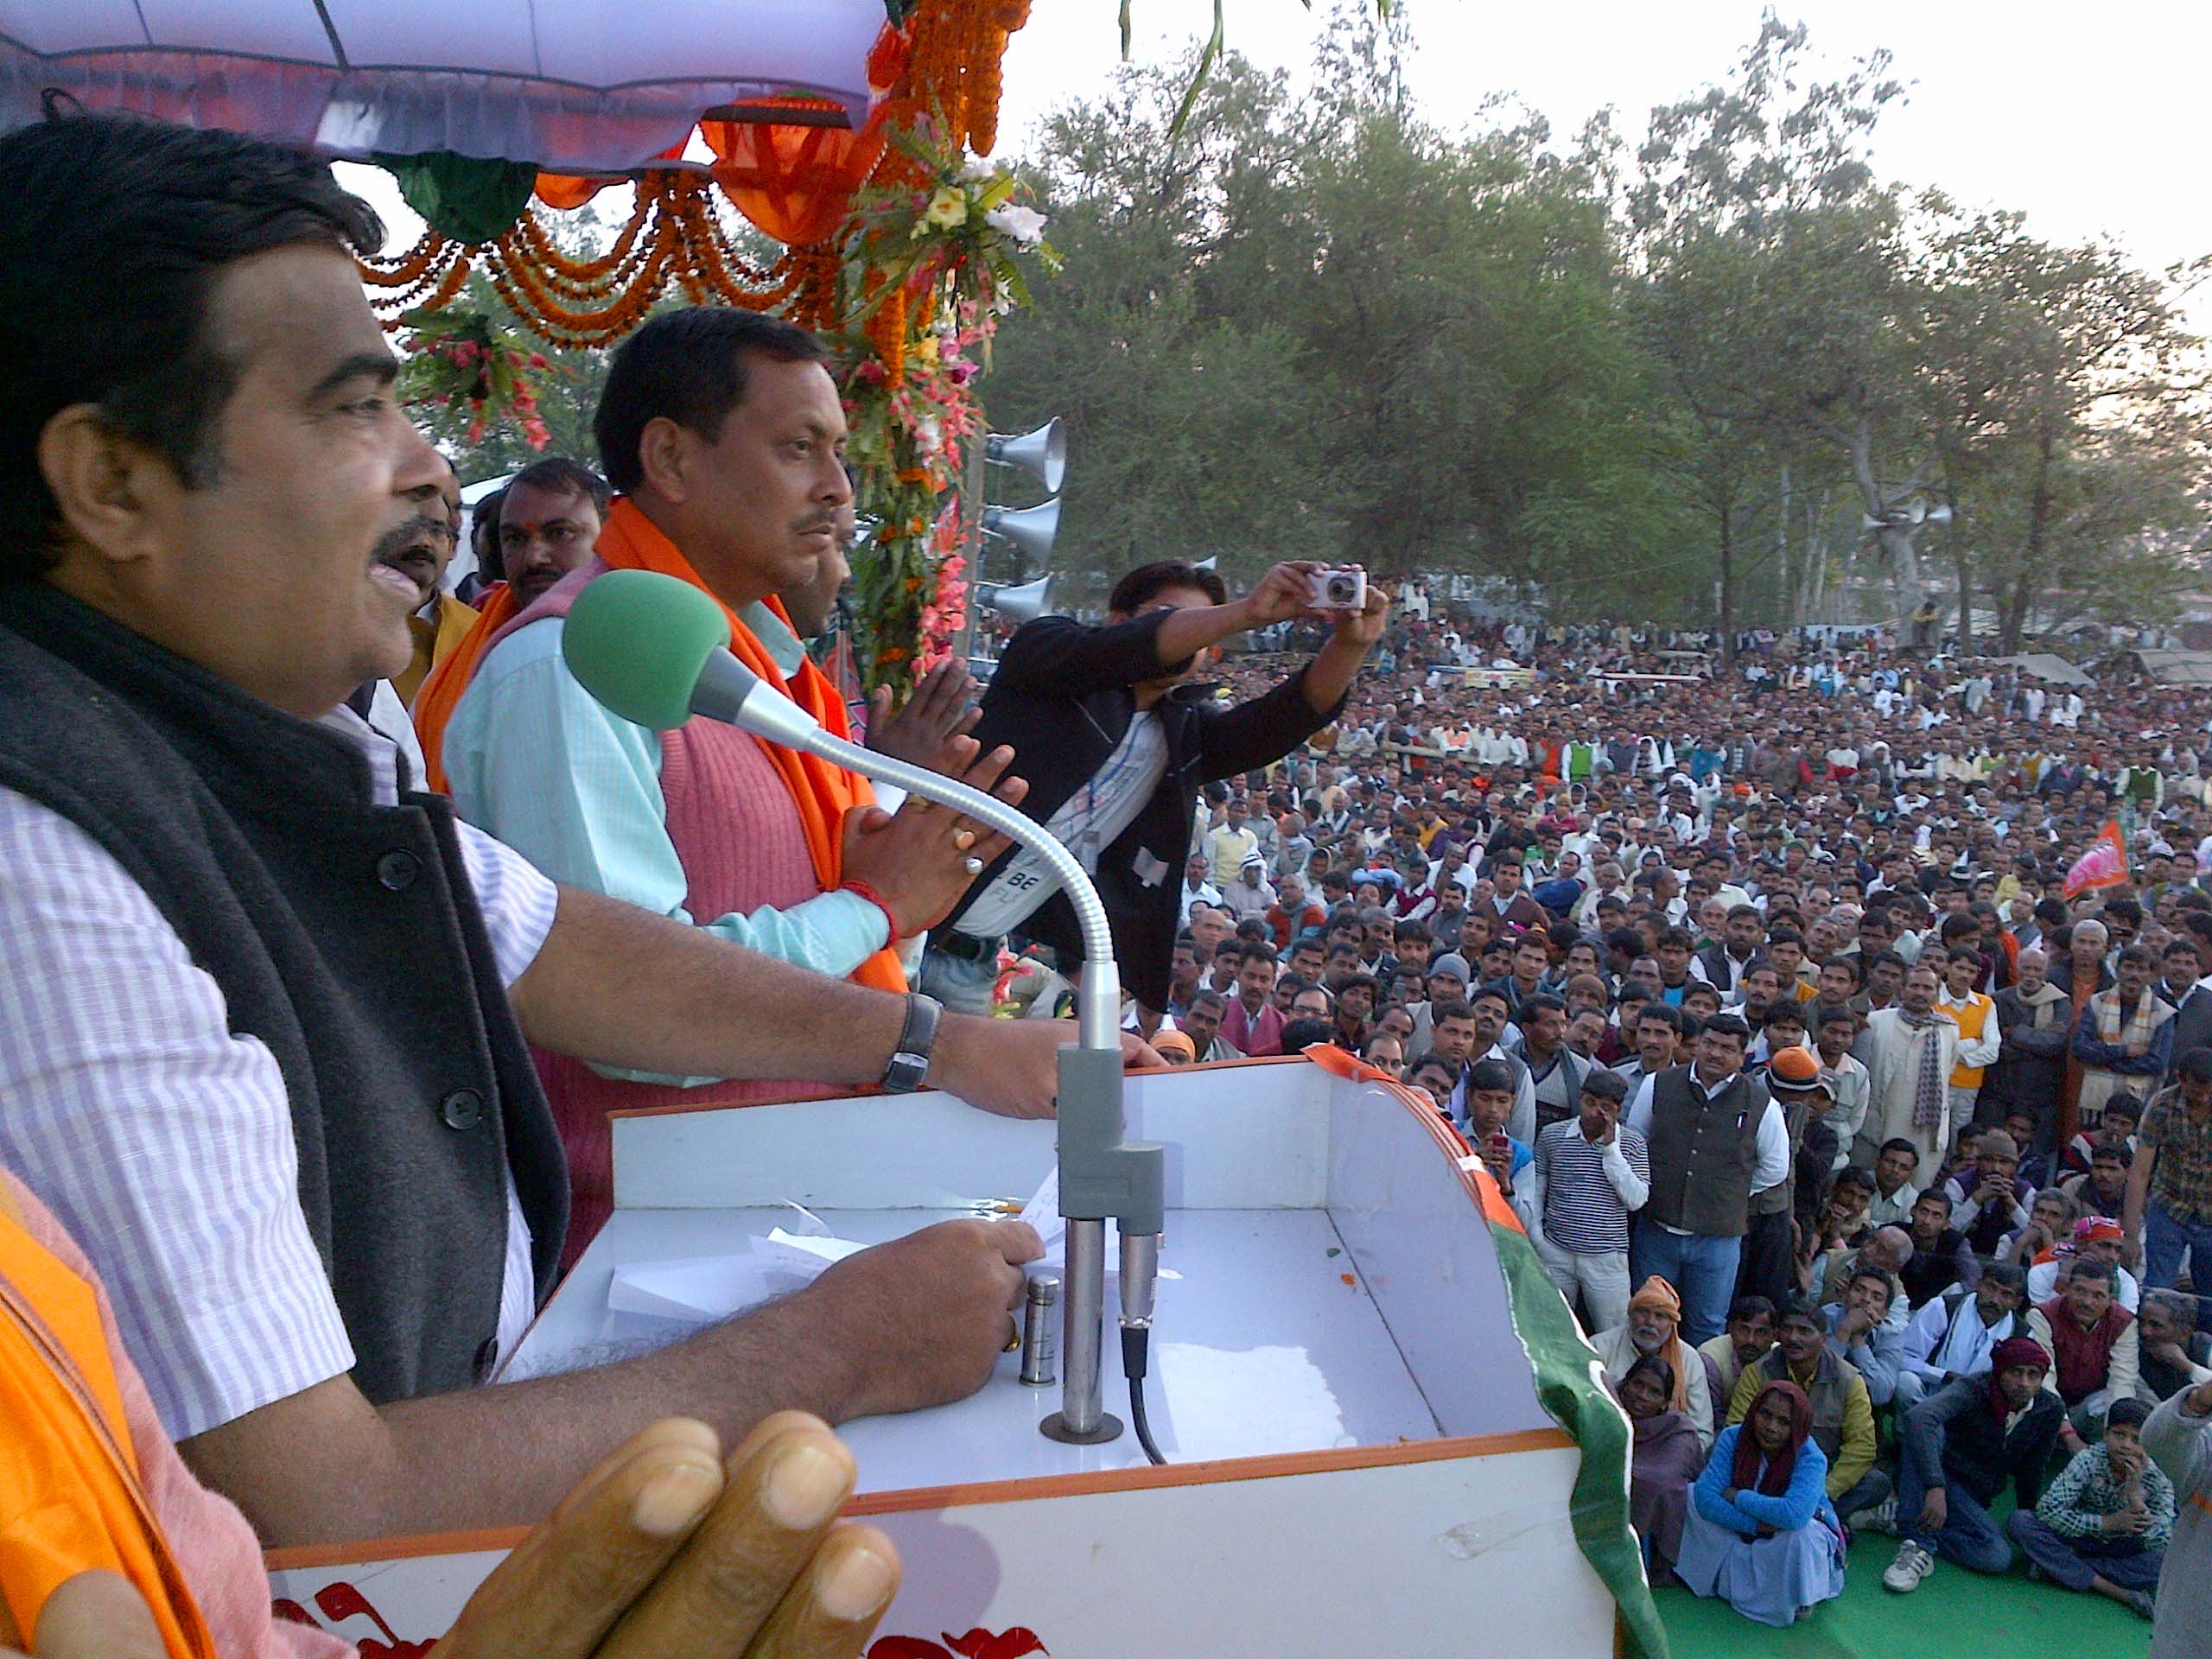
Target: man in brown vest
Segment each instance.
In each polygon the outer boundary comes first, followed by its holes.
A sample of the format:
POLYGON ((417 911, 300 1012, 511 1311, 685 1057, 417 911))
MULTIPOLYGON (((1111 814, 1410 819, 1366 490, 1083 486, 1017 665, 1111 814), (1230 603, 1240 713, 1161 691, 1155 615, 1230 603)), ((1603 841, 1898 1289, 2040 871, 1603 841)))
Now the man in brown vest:
POLYGON ((1752 1193, 1787 1180, 1790 1171, 1787 1126, 1762 1082, 1745 1074, 1743 1061, 1750 1032, 1739 1017, 1721 1014, 1705 1023, 1691 1064, 1660 1071, 1642 1082, 1624 1122, 1646 1137, 1650 1156, 1650 1195, 1638 1217, 1631 1242, 1631 1277, 1639 1283, 1654 1274, 1677 1286, 1684 1300, 1684 1335, 1694 1346, 1720 1333, 1736 1281, 1752 1193))

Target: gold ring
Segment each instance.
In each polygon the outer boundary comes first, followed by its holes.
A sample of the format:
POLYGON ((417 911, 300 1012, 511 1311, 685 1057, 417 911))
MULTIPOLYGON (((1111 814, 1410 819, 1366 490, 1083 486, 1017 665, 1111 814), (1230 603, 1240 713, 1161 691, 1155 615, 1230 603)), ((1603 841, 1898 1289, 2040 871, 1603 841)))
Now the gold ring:
POLYGON ((1018 1323, 1001 1351, 1007 1354, 1014 1353, 1020 1347, 1021 1334, 1018 1323))
POLYGON ((952 843, 958 851, 966 852, 975 845, 978 838, 977 835, 971 830, 963 827, 955 830, 951 836, 952 843))

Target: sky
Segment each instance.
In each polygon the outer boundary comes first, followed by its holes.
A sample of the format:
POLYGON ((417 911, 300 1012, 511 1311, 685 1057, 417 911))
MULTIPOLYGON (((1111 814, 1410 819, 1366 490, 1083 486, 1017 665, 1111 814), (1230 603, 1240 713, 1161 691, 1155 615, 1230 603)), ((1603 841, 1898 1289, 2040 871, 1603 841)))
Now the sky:
MULTIPOLYGON (((1967 207, 2000 207, 2025 212, 2031 233, 2067 243, 2109 233, 2141 264, 2156 270, 2212 251, 2212 190, 2199 174, 2208 158, 2204 73, 2212 58, 2212 9, 2196 1, 2107 0, 2094 7, 2020 0, 2001 7, 1975 0, 1800 0, 1777 7, 1783 19, 1808 24, 1814 50, 1835 64, 1886 48, 1910 100, 1886 113, 1872 143, 1877 171, 1912 186, 1937 185, 1967 207)), ((1547 118, 1562 143, 1600 106, 1614 106, 1617 129, 1634 140, 1650 111, 1723 78, 1758 30, 1760 7, 1751 0, 1573 0, 1564 5, 1505 5, 1492 0, 1401 0, 1414 39, 1407 79, 1424 115, 1446 129, 1469 124, 1489 94, 1508 92, 1547 118)), ((1029 25, 1013 38, 1005 65, 1001 150, 1018 153, 1021 135, 1056 105, 1104 88, 1119 60, 1116 0, 1037 0, 1029 25)), ((1259 65, 1303 73, 1329 0, 1310 13, 1296 0, 1226 0, 1228 44, 1259 65)), ((1211 10, 1201 0, 1133 0, 1133 58, 1170 61, 1210 31, 1211 10)), ((2212 333, 2212 292, 2190 305, 2196 327, 2212 333)))
MULTIPOLYGON (((1965 207, 2023 210, 2032 234, 2068 243, 2109 234, 2140 264, 2156 270, 2212 251, 2212 189, 2199 175, 2206 161, 2203 77, 2212 54, 2212 8, 2196 1, 2107 0, 2093 8, 2022 0, 2001 7, 1974 0, 1797 0, 1780 15, 1808 24, 1814 49, 1834 64, 1886 47, 1910 92, 1875 131, 1872 159, 1880 174, 1913 186, 1937 185, 1965 207)), ((1614 106, 1617 129, 1634 139, 1653 105, 1674 101, 1724 77, 1758 30, 1760 8, 1751 0, 1573 0, 1567 5, 1507 6, 1492 0, 1401 0, 1414 37, 1408 80, 1425 116, 1446 129, 1470 124, 1490 94, 1509 93, 1547 118, 1562 143, 1600 106, 1614 106)), ((1103 92, 1120 62, 1116 0, 1036 0, 1029 25, 1014 37, 1006 60, 1000 153, 1019 155, 1028 133, 1055 105, 1103 92)), ((1256 63, 1302 76, 1330 1, 1226 0, 1229 45, 1256 63)), ((1211 21, 1206 0, 1132 0, 1135 61, 1171 61, 1203 37, 1211 21)), ((344 172, 392 221, 397 246, 419 228, 381 174, 351 167, 344 172)), ((2212 283, 2187 308, 2197 331, 2212 334, 2212 283)))

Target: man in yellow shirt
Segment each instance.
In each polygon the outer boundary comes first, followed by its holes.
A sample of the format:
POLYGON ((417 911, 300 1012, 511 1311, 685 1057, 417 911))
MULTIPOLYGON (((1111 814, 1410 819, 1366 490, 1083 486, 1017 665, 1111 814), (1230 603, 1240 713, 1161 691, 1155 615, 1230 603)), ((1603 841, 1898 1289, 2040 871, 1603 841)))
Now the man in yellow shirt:
POLYGON ((1956 1061, 1948 1077, 1948 1121, 1953 1128, 1972 1121, 1986 1068, 1998 1058, 2002 1039, 1991 996, 1973 988, 1981 968, 1981 958, 1965 938, 1955 941, 1943 969, 1943 989, 1936 1002, 1937 1010, 1950 1016, 1959 1028, 1956 1061))

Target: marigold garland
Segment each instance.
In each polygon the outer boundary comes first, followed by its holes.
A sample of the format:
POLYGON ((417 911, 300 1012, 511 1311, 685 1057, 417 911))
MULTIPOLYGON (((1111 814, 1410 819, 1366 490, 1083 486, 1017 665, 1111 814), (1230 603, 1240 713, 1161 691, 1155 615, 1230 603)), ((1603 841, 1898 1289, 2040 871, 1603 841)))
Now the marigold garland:
POLYGON ((1027 22, 1031 0, 917 0, 901 30, 884 34, 870 60, 874 84, 889 86, 887 123, 894 134, 836 238, 811 246, 787 247, 765 269, 750 259, 721 220, 711 179, 696 169, 658 167, 638 176, 635 209, 601 253, 580 257, 560 250, 536 207, 492 243, 465 246, 431 231, 399 255, 361 263, 385 328, 402 327, 401 315, 449 307, 477 269, 524 328, 564 346, 606 346, 626 336, 671 289, 694 302, 778 311, 805 327, 843 337, 851 365, 844 380, 861 511, 880 524, 858 565, 861 669, 866 683, 904 685, 944 654, 964 620, 966 593, 957 496, 963 444, 981 440, 980 413, 968 388, 1001 313, 1027 301, 1014 254, 1035 254, 1056 266, 1036 214, 1013 205, 1014 181, 1001 172, 965 162, 963 149, 987 156, 995 145, 1007 38, 1027 22))

